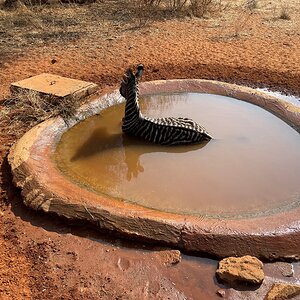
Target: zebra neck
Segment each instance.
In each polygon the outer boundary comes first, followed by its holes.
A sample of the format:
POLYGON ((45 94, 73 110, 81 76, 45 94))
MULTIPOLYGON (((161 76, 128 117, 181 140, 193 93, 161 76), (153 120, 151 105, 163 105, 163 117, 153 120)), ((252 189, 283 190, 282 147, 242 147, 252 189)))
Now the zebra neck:
POLYGON ((138 99, 138 95, 139 95, 138 91, 135 91, 130 94, 130 96, 126 99, 125 112, 125 121, 133 121, 137 120, 142 117, 142 113, 141 115, 138 99))

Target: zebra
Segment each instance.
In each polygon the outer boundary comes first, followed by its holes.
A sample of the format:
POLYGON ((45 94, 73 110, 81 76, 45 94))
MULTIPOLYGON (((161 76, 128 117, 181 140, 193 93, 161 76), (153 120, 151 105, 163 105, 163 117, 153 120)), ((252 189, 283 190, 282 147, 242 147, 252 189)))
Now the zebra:
POLYGON ((192 120, 187 118, 176 118, 172 117, 160 118, 150 118, 142 115, 139 106, 139 90, 138 85, 143 73, 144 67, 141 63, 137 68, 135 76, 130 68, 124 73, 120 89, 120 95, 126 99, 125 110, 125 114, 122 120, 122 129, 123 133, 142 138, 147 141, 157 144, 164 145, 172 145, 195 144, 210 140, 212 137, 203 127, 192 120))

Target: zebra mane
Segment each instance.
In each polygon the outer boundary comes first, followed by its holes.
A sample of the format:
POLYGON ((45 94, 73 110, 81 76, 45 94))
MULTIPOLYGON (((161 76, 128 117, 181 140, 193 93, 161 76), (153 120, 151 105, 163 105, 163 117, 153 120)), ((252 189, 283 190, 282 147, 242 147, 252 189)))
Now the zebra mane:
POLYGON ((120 94, 125 98, 126 98, 126 91, 130 88, 137 86, 139 81, 141 78, 143 73, 144 67, 141 63, 137 67, 136 73, 134 74, 132 69, 130 68, 127 69, 124 74, 123 77, 121 84, 120 90, 120 94))

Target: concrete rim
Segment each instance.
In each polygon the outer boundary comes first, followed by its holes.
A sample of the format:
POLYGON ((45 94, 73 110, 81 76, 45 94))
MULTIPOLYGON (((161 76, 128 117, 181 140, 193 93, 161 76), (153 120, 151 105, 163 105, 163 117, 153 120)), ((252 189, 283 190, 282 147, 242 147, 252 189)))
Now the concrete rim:
MULTIPOLYGON (((57 144, 61 136, 68 128, 61 118, 55 118, 44 122, 36 126, 26 133, 12 148, 8 158, 12 169, 14 182, 22 191, 23 200, 26 205, 36 210, 55 213, 68 218, 86 220, 98 227, 116 231, 127 236, 146 239, 160 242, 178 247, 187 251, 196 251, 203 252, 220 257, 249 254, 268 259, 283 258, 300 258, 300 207, 266 216, 246 219, 217 219, 175 214, 157 211, 137 205, 114 200, 108 197, 100 196, 73 183, 61 174, 52 159, 57 144)), ((273 96, 248 88, 220 82, 204 80, 190 79, 192 80, 174 80, 147 82, 140 84, 141 95, 160 93, 192 92, 209 93, 228 96, 255 104, 264 108, 282 119, 300 132, 300 108, 288 103, 273 96)), ((123 102, 117 90, 95 100, 81 107, 76 119, 71 121, 71 126, 109 106, 123 102)))

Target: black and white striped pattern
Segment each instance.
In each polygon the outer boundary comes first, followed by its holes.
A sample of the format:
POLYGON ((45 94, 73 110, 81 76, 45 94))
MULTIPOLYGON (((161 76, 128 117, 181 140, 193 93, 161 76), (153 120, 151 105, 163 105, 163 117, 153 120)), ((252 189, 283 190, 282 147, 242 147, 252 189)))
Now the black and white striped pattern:
POLYGON ((212 138, 202 126, 187 118, 175 118, 171 117, 163 118, 151 118, 145 117, 141 114, 138 101, 139 95, 138 83, 143 73, 143 65, 138 65, 136 74, 134 75, 131 69, 128 69, 124 75, 120 90, 121 95, 126 99, 125 111, 125 115, 123 119, 122 129, 124 133, 130 134, 144 139, 157 144, 167 145, 192 144, 210 140, 212 138))

